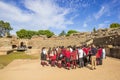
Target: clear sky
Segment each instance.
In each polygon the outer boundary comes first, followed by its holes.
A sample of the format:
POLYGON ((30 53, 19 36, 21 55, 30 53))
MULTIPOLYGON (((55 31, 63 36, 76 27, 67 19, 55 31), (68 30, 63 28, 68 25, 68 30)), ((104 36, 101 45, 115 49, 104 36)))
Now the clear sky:
POLYGON ((6 21, 10 23, 13 28, 13 31, 10 32, 13 34, 17 33, 15 32, 21 29, 34 30, 48 29, 52 31, 56 34, 59 34, 62 30, 66 31, 71 30, 76 30, 81 32, 84 31, 92 31, 95 26, 97 28, 95 29, 104 28, 108 28, 111 23, 120 23, 120 0, 0 0, 0 20, 6 21))

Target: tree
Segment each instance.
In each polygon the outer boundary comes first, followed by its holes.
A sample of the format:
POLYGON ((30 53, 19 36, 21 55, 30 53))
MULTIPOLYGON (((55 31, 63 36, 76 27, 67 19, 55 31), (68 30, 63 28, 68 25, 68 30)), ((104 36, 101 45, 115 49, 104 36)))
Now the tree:
POLYGON ((27 38, 29 39, 33 38, 31 37, 38 34, 37 33, 36 31, 27 30, 27 38))
POLYGON ((54 35, 54 33, 48 30, 44 30, 34 31, 22 29, 16 32, 16 33, 19 38, 24 38, 29 39, 33 37, 31 36, 38 35, 45 35, 49 38, 54 35))
POLYGON ((96 28, 94 26, 93 31, 94 32, 96 32, 96 28))
POLYGON ((74 30, 69 30, 66 35, 67 36, 69 36, 74 33, 78 33, 78 31, 74 30))
POLYGON ((120 27, 120 24, 116 23, 112 23, 111 25, 110 23, 110 28, 116 28, 120 27))
POLYGON ((59 34, 59 36, 63 36, 67 34, 66 33, 64 30, 59 34))
POLYGON ((55 34, 54 33, 48 30, 45 30, 45 33, 49 39, 51 37, 55 34))
POLYGON ((6 22, 5 22, 1 20, 0 23, 0 36, 4 36, 10 34, 10 31, 14 29, 10 26, 10 23, 6 22))
POLYGON ((35 31, 28 30, 22 29, 16 32, 16 33, 19 38, 23 38, 30 39, 32 36, 37 35, 37 32, 35 31))
POLYGON ((17 36, 20 38, 28 38, 27 35, 28 35, 27 30, 23 29, 21 29, 21 30, 16 32, 17 36))
POLYGON ((53 36, 55 34, 49 30, 39 30, 38 33, 38 35, 45 35, 49 38, 53 36))

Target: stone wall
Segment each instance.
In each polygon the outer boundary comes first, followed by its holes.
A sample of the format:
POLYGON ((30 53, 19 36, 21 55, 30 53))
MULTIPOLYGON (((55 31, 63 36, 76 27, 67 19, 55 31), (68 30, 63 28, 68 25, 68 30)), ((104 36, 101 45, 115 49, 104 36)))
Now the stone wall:
POLYGON ((119 40, 120 42, 120 28, 110 28, 106 29, 99 29, 95 32, 82 32, 73 34, 68 37, 62 36, 61 37, 57 36, 54 35, 53 37, 49 38, 47 38, 47 37, 43 35, 37 36, 37 35, 32 37, 32 39, 26 40, 21 40, 17 39, 16 42, 18 41, 19 44, 21 41, 25 42, 27 46, 32 46, 33 49, 39 49, 43 47, 49 47, 62 46, 66 46, 73 45, 71 46, 76 45, 82 45, 80 44, 85 43, 89 44, 94 43, 98 45, 100 44, 103 45, 110 45, 110 44, 114 46, 114 45, 118 45, 118 46, 120 45, 119 40))
MULTIPOLYGON (((31 49, 31 53, 32 51, 33 53, 35 48, 36 49, 41 49, 43 47, 48 47, 46 48, 50 47, 63 46, 67 46, 71 45, 72 46, 76 45, 79 46, 85 43, 88 44, 95 43, 93 44, 100 45, 108 45, 117 46, 115 47, 119 46, 120 48, 120 28, 116 28, 112 29, 111 28, 107 29, 100 29, 95 32, 82 32, 73 34, 68 37, 63 36, 59 37, 60 36, 54 36, 50 38, 48 38, 45 36, 44 35, 38 36, 37 35, 32 37, 32 39, 19 39, 16 37, 10 38, 12 39, 8 38, 1 38, 0 41, 0 46, 10 46, 15 45, 19 46, 21 42, 25 42, 24 43, 28 48, 28 46, 32 46, 33 51, 31 49)), ((35 50, 36 51, 37 51, 36 54, 39 51, 37 50, 35 50)))
POLYGON ((106 48, 106 55, 111 57, 118 58, 120 59, 120 48, 106 48))
POLYGON ((43 47, 50 47, 63 46, 67 46, 72 45, 70 46, 76 45, 80 45, 83 40, 79 38, 75 37, 70 37, 72 38, 68 37, 59 38, 61 37, 57 38, 58 39, 51 38, 43 40, 39 39, 32 39, 28 42, 33 46, 33 49, 39 49, 43 47))
POLYGON ((98 38, 94 38, 93 43, 96 45, 107 45, 120 46, 120 35, 111 35, 113 36, 109 36, 98 38))

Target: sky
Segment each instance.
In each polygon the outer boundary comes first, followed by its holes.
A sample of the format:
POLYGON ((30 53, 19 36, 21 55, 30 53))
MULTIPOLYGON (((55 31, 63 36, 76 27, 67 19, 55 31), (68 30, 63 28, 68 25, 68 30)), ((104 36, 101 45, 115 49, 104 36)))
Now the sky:
POLYGON ((33 30, 37 31, 40 30, 45 30, 49 29, 50 30, 56 34, 58 34, 63 31, 63 30, 67 32, 69 30, 76 30, 81 32, 92 31, 95 26, 96 29, 103 28, 107 28, 109 27, 111 23, 120 23, 120 0, 0 0, 0 20, 2 20, 11 24, 11 26, 13 29, 11 32, 11 34, 16 34, 16 31, 19 31, 20 29, 33 30))

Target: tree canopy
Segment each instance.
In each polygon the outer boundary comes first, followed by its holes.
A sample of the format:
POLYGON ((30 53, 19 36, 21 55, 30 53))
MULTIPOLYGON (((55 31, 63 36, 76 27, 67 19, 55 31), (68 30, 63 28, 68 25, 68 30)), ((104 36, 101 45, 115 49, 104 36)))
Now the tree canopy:
POLYGON ((45 35, 49 38, 53 36, 55 34, 49 30, 39 30, 38 33, 38 35, 45 35))
POLYGON ((45 35, 49 38, 53 36, 54 34, 54 33, 48 30, 44 30, 34 31, 22 29, 16 32, 16 33, 19 38, 23 38, 30 39, 32 36, 37 35, 45 35))
POLYGON ((1 20, 0 21, 0 36, 5 36, 6 34, 9 35, 11 30, 13 29, 10 25, 10 23, 9 22, 5 22, 1 20))
POLYGON ((65 36, 66 34, 67 33, 63 30, 59 35, 60 36, 65 36))
POLYGON ((66 35, 67 36, 69 36, 74 33, 78 33, 78 31, 74 30, 69 30, 66 35))
POLYGON ((118 23, 112 23, 111 25, 110 23, 110 28, 116 28, 120 27, 120 24, 118 23))
POLYGON ((96 32, 96 28, 94 26, 93 31, 94 32, 96 32))
MULTIPOLYGON (((19 38, 23 38, 28 39, 32 38, 32 36, 37 35, 45 35, 49 38, 53 36, 55 34, 49 30, 42 30, 34 31, 22 29, 16 32, 16 33, 19 38)), ((59 34, 59 36, 63 36, 64 35, 69 36, 74 33, 77 33, 79 31, 73 30, 69 30, 67 33, 67 35, 64 30, 59 34)))

